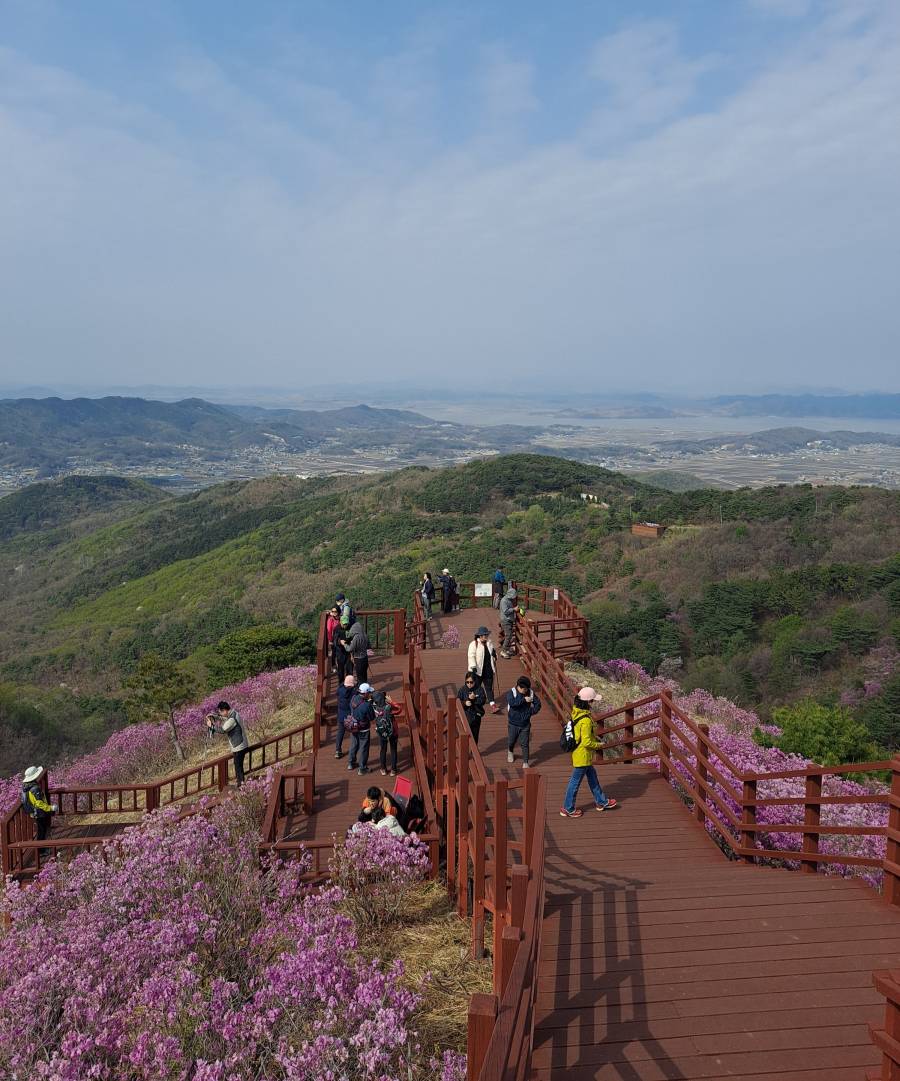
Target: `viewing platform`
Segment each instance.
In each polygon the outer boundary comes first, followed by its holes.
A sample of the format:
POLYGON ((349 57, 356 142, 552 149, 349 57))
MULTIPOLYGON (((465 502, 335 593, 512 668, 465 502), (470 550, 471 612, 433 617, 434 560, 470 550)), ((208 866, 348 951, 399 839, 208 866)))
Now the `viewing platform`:
MULTIPOLYGON (((818 766, 759 777, 740 770, 711 738, 708 727, 683 713, 665 692, 595 718, 605 748, 596 765, 601 783, 620 807, 599 814, 583 786, 580 820, 558 815, 572 764, 558 740, 576 690, 562 663, 587 653, 587 622, 561 590, 519 584, 525 612, 517 618, 518 654, 498 664, 496 701, 525 673, 544 702, 533 722, 531 769, 506 761, 506 717, 486 712, 477 747, 455 697, 466 670, 466 650, 478 625, 487 625, 497 641, 499 615, 471 583, 461 587, 463 610, 425 620, 420 608, 359 613, 373 645, 368 680, 401 704, 398 779, 379 775, 374 732, 369 775, 361 776, 333 755, 336 680, 320 645, 315 715, 309 723, 253 749, 251 770, 276 767, 259 849, 289 858, 302 849, 313 852, 312 877, 325 876, 332 846, 354 822, 366 787, 399 785, 422 796, 426 814, 419 833, 460 917, 469 920, 473 953, 492 956, 494 993, 472 996, 469 1014, 469 1081, 694 1081, 898 1081, 900 1077, 900 759, 850 766, 818 766), (840 797, 823 794, 823 780, 863 769, 891 770, 891 791, 840 797), (823 816, 833 804, 884 807, 888 826, 825 826, 823 816), (887 856, 853 856, 819 845, 821 836, 886 837, 887 856), (882 896, 859 879, 821 872, 856 866, 874 868, 885 875, 882 896), (800 796, 770 796, 761 783, 781 776, 800 786, 800 796), (772 834, 801 838, 794 852, 762 844, 772 834), (761 806, 783 808, 776 825, 756 821, 761 806), (459 631, 459 646, 448 645, 450 625, 459 631)), ((153 784, 54 793, 64 807, 115 805, 140 812, 180 799, 191 814, 194 796, 223 789, 229 782, 227 757, 153 784)), ((11 811, 3 823, 3 859, 6 872, 28 876, 37 846, 22 815, 11 811)), ((64 825, 50 844, 63 848, 103 843, 64 825)))

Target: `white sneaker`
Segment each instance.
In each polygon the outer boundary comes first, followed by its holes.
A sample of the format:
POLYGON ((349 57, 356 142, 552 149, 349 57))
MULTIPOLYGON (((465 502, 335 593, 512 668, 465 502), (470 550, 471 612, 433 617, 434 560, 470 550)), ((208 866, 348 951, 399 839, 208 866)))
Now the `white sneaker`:
POLYGON ((523 762, 522 764, 522 768, 524 769, 526 768, 530 768, 530 763, 528 762, 523 762))
POLYGON ((512 751, 508 751, 507 754, 507 759, 508 763, 513 763, 514 761, 514 754, 512 751))

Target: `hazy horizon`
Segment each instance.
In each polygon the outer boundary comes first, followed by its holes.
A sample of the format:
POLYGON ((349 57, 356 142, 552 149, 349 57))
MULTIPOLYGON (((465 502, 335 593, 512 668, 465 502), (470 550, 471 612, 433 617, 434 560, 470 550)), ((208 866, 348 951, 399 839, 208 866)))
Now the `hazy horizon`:
POLYGON ((90 0, 71 6, 56 0, 0 0, 0 383, 285 388, 301 393, 328 387, 497 387, 532 393, 552 381, 570 393, 625 392, 628 386, 681 395, 780 392, 783 385, 900 391, 900 306, 896 302, 896 252, 900 243, 900 5, 888 0, 701 0, 691 5, 575 1, 556 10, 530 0, 514 5, 439 2, 415 12, 360 2, 293 6, 90 0))

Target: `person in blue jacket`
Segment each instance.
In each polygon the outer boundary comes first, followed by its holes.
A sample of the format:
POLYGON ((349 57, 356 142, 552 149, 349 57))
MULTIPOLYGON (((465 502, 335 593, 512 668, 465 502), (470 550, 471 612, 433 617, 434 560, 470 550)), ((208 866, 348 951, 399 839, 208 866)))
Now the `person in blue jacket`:
POLYGON ((521 747, 523 768, 529 768, 530 762, 529 757, 531 725, 531 719, 543 708, 540 699, 532 689, 530 679, 526 676, 521 676, 517 681, 516 686, 506 694, 508 721, 508 745, 507 762, 514 763, 514 753, 517 742, 521 747))
POLYGON ((354 675, 350 674, 345 676, 337 691, 337 729, 335 751, 335 759, 343 758, 342 748, 346 730, 345 722, 351 711, 351 703, 357 681, 354 675))
POLYGON ((498 608, 502 597, 505 591, 506 581, 507 581, 502 569, 498 568, 494 573, 492 581, 492 607, 498 608))

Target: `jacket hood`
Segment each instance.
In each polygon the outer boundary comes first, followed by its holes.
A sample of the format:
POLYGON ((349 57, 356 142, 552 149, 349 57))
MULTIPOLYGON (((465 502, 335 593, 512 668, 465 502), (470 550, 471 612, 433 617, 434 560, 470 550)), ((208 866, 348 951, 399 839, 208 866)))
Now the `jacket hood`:
POLYGON ((360 621, 356 620, 351 626, 348 633, 352 636, 358 633, 364 633, 364 629, 360 621))

